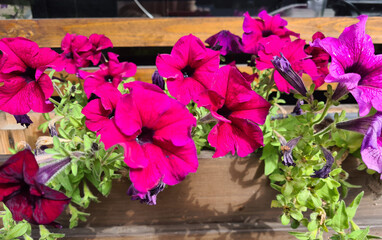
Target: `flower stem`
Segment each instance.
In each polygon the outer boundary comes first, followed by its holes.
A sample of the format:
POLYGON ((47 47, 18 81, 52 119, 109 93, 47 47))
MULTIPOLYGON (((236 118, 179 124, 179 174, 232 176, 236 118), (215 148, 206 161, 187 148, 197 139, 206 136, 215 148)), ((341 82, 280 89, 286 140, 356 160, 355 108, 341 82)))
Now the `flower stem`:
POLYGON ((331 130, 331 126, 334 124, 332 123, 330 124, 326 127, 320 131, 314 134, 313 133, 313 137, 319 136, 328 132, 331 130))
POLYGON ((319 119, 313 122, 313 126, 318 124, 322 122, 326 116, 329 109, 332 104, 332 103, 331 99, 328 99, 326 103, 325 107, 319 119))

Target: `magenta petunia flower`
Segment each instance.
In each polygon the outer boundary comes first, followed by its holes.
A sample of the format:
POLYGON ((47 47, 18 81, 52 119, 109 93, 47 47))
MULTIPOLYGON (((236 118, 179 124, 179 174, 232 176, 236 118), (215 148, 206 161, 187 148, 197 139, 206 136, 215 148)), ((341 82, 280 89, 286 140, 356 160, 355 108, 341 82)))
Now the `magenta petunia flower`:
POLYGON ((57 69, 59 56, 56 52, 48 48, 41 48, 34 42, 24 38, 19 37, 17 38, 4 38, 0 40, 0 50, 2 54, 0 62, 0 78, 3 84, 0 88, 0 110, 7 112, 14 115, 23 115, 29 112, 31 109, 36 112, 49 112, 53 110, 54 106, 48 100, 54 92, 53 85, 49 76, 43 72, 49 67, 57 69))
MULTIPOLYGON (((311 76, 317 88, 320 86, 320 83, 315 81, 317 74, 317 67, 311 59, 307 59, 307 55, 304 51, 305 41, 301 39, 298 39, 292 42, 284 42, 277 36, 270 36, 266 42, 259 41, 265 48, 258 52, 259 57, 256 61, 256 67, 260 70, 270 69, 275 68, 272 62, 275 56, 281 57, 281 54, 287 59, 291 66, 294 71, 301 77, 304 72, 311 76)), ((293 87, 276 71, 274 74, 274 80, 277 87, 279 91, 289 93, 293 87)))
POLYGON ((125 140, 126 136, 120 131, 116 125, 115 120, 115 114, 116 106, 122 95, 118 90, 113 91, 115 88, 111 86, 104 87, 104 92, 101 97, 90 101, 82 110, 82 114, 84 114, 86 118, 85 123, 88 129, 92 131, 96 132, 97 136, 101 135, 100 141, 104 143, 106 149, 107 149, 117 144, 121 141, 125 140))
POLYGON ((191 136, 191 128, 196 125, 196 120, 183 104, 167 96, 158 86, 142 82, 132 82, 125 85, 131 92, 123 96, 118 103, 115 113, 115 121, 117 126, 126 136, 125 140, 118 143, 125 148, 125 162, 130 168, 130 178, 136 190, 140 192, 145 193, 158 185, 160 181, 169 185, 174 185, 183 180, 188 173, 196 171, 198 166, 196 148, 191 136))
POLYGON ((319 44, 320 41, 325 38, 325 35, 320 32, 316 32, 312 37, 313 42, 305 49, 305 53, 309 55, 310 57, 316 65, 318 74, 315 78, 315 83, 321 86, 324 82, 325 77, 329 74, 328 64, 330 57, 330 56, 319 44))
POLYGON ((332 62, 329 68, 330 72, 325 79, 326 82, 338 82, 340 87, 346 87, 352 94, 359 104, 359 114, 363 116, 367 115, 372 107, 376 108, 378 111, 382 111, 382 55, 374 55, 374 46, 371 37, 365 33, 365 27, 367 19, 367 15, 362 15, 357 18, 360 20, 358 23, 345 28, 343 32, 338 39, 329 37, 321 40, 320 45, 331 55, 332 62))
POLYGON ((235 150, 238 156, 244 157, 251 153, 259 147, 263 145, 263 135, 261 130, 257 124, 264 124, 267 115, 271 105, 263 98, 251 89, 249 84, 236 67, 226 65, 217 72, 213 80, 212 90, 208 90, 201 94, 197 100, 198 106, 203 106, 209 109, 211 113, 219 122, 215 125, 208 136, 208 140, 211 145, 217 149, 213 157, 219 157, 224 156, 228 153, 235 154, 235 150))
MULTIPOLYGON (((351 120, 344 122, 339 123, 335 126, 338 128, 358 132, 365 135, 362 144, 361 149, 361 153, 362 159, 368 168, 377 171, 378 173, 382 173, 382 112, 378 112, 373 116, 360 118, 351 120)), ((381 177, 382 180, 382 174, 381 177)))
POLYGON ((248 12, 244 13, 243 29, 244 33, 242 38, 243 44, 243 52, 249 53, 257 55, 259 50, 261 49, 261 45, 259 43, 260 40, 267 41, 267 37, 274 35, 279 36, 283 42, 291 42, 290 36, 300 37, 298 34, 289 30, 285 27, 287 25, 287 21, 281 18, 279 14, 272 17, 264 10, 259 13, 259 19, 255 19, 250 16, 248 12))
POLYGON ((102 50, 104 50, 108 48, 112 48, 113 46, 111 40, 104 35, 100 34, 93 34, 89 36, 89 40, 92 45, 93 46, 91 50, 92 54, 86 59, 90 60, 93 64, 93 65, 97 65, 100 61, 101 60, 102 50))
POLYGON ((223 30, 218 33, 208 38, 205 42, 211 47, 215 50, 219 50, 222 55, 226 55, 229 53, 241 53, 242 51, 242 41, 240 37, 226 30, 223 30))
POLYGON ((156 60, 156 64, 159 73, 162 77, 167 78, 167 86, 170 94, 182 103, 186 105, 199 94, 203 91, 210 88, 211 82, 214 72, 218 70, 220 61, 219 52, 206 48, 202 41, 198 38, 190 34, 179 39, 172 49, 171 54, 159 54, 156 60))
POLYGON ((97 71, 91 73, 79 70, 80 77, 84 79, 84 90, 88 98, 90 98, 90 95, 93 93, 99 97, 105 90, 105 86, 109 85, 115 87, 113 88, 118 88, 118 85, 122 82, 123 78, 134 76, 136 72, 137 68, 135 64, 128 62, 124 62, 120 63, 118 59, 118 55, 111 52, 108 52, 109 61, 99 66, 101 68, 97 71))
POLYGON ((61 54, 62 59, 62 63, 68 73, 72 74, 76 74, 79 68, 83 67, 87 67, 91 64, 88 58, 91 58, 93 46, 87 37, 82 35, 72 34, 67 33, 63 39, 61 43, 61 49, 64 51, 61 54))
POLYGON ((10 157, 4 164, 0 166, 0 199, 10 210, 15 221, 20 221, 24 219, 33 224, 41 224, 45 225, 54 224, 54 220, 60 215, 70 201, 70 198, 66 197, 63 193, 54 190, 37 181, 39 175, 47 175, 39 171, 39 167, 34 156, 30 150, 24 150, 10 157))

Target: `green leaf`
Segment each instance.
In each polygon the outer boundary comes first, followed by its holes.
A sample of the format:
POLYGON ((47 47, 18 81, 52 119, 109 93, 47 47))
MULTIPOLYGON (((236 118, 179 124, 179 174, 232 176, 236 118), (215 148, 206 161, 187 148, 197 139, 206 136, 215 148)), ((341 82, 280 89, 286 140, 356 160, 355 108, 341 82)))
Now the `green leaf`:
POLYGON ((302 215, 301 211, 300 211, 295 210, 291 211, 291 217, 297 220, 297 221, 301 221, 303 218, 303 213, 302 215))
POLYGON ((346 208, 346 212, 348 216, 349 220, 352 220, 353 216, 354 217, 358 207, 364 194, 364 191, 363 191, 357 195, 350 205, 346 208))
POLYGON ((307 240, 311 239, 309 237, 309 233, 297 232, 289 232, 289 234, 290 234, 297 238, 298 239, 303 240, 307 240))
POLYGON ((342 200, 332 220, 331 226, 335 231, 340 232, 341 232, 346 229, 349 228, 349 219, 346 210, 345 202, 342 200))
POLYGON ((280 220, 281 218, 281 223, 284 225, 288 225, 290 221, 290 217, 284 213, 283 215, 282 213, 280 220))
POLYGON ((263 148, 263 152, 262 155, 260 159, 264 160, 265 165, 265 169, 264 171, 265 175, 269 175, 274 172, 277 168, 278 163, 279 155, 274 153, 278 153, 278 148, 275 147, 270 144, 268 144, 263 148))
POLYGON ((21 222, 19 223, 13 227, 7 232, 6 239, 12 239, 17 238, 23 235, 27 232, 30 225, 28 224, 30 223, 21 222))
POLYGON ((348 239, 357 240, 363 240, 367 239, 367 235, 369 232, 369 227, 366 227, 368 228, 362 230, 358 230, 354 231, 347 235, 348 239))

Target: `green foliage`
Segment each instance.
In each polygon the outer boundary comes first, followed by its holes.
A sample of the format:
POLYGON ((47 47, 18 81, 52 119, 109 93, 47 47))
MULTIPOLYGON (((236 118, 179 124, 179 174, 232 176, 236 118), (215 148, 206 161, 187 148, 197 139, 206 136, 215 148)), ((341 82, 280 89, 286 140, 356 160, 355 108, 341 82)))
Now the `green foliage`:
POLYGON ((353 218, 363 195, 362 191, 347 208, 342 198, 346 197, 348 188, 358 188, 346 181, 349 175, 341 167, 341 163, 349 152, 353 153, 359 150, 363 136, 334 128, 335 124, 345 120, 345 112, 336 115, 333 123, 320 130, 314 130, 321 123, 332 104, 331 97, 333 91, 330 86, 327 93, 327 103, 315 101, 312 94, 315 87, 311 87, 306 97, 295 94, 296 99, 303 99, 305 103, 301 108, 306 112, 301 116, 285 115, 280 116, 277 111, 280 107, 275 99, 269 115, 262 128, 264 135, 264 146, 261 158, 265 164, 265 173, 271 181, 271 187, 279 192, 275 200, 271 202, 271 207, 283 208, 283 212, 280 218, 282 224, 289 225, 294 229, 304 226, 309 232, 290 232, 298 239, 323 239, 323 232, 328 232, 330 228, 337 232, 331 239, 367 239, 369 228, 361 230, 354 222, 353 218), (296 166, 283 166, 282 161, 280 143, 273 129, 283 136, 287 141, 300 136, 302 137, 292 152, 296 166), (326 164, 326 160, 322 152, 321 147, 329 149, 336 147, 336 151, 332 151, 335 161, 329 174, 326 178, 313 178, 312 175, 326 164))
MULTIPOLYGON (((55 102, 55 117, 58 128, 59 137, 53 136, 53 147, 45 151, 51 153, 57 158, 71 157, 71 164, 65 170, 55 176, 53 180, 49 182, 49 186, 56 190, 64 192, 69 197, 71 197, 72 204, 69 208, 71 213, 70 228, 75 227, 79 221, 85 221, 88 214, 78 210, 77 207, 84 209, 87 208, 92 201, 97 202, 96 191, 106 196, 110 193, 113 179, 121 177, 118 171, 123 168, 123 148, 118 146, 105 150, 104 144, 100 142, 96 134, 85 127, 85 116, 81 113, 82 109, 87 103, 87 99, 80 83, 74 84, 70 82, 64 82, 54 81, 58 84, 56 89, 64 89, 59 93, 61 97, 60 102, 55 102)), ((47 129, 43 123, 41 129, 47 129)), ((47 121, 51 121, 50 117, 46 116, 47 121)))

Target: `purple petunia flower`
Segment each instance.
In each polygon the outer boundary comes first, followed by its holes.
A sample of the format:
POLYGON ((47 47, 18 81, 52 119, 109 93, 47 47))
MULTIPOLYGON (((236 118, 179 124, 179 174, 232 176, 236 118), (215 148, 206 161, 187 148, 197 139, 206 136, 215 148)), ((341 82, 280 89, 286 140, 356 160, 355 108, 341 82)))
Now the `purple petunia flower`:
POLYGON ((334 162, 334 158, 330 151, 325 148, 321 147, 323 154, 324 152, 324 156, 326 160, 326 161, 325 165, 319 170, 315 170, 314 174, 312 175, 311 176, 311 177, 316 178, 326 178, 328 177, 330 172, 331 172, 331 168, 334 162))
POLYGON ((368 168, 377 171, 378 173, 382 173, 382 112, 378 112, 373 116, 355 119, 344 122, 339 123, 335 126, 338 128, 358 132, 365 135, 361 148, 361 153, 362 159, 368 168))
POLYGON ((359 104, 359 114, 363 116, 367 115, 372 107, 376 108, 378 111, 382 111, 382 55, 374 55, 374 46, 371 37, 365 33, 365 28, 367 17, 366 15, 362 15, 357 18, 361 21, 346 28, 338 39, 329 37, 322 39, 319 43, 332 58, 332 62, 329 68, 330 72, 325 79, 326 82, 338 82, 343 87, 345 86, 352 94, 359 104))
POLYGON ((225 30, 223 30, 218 33, 208 38, 205 42, 215 50, 219 50, 222 55, 226 55, 230 52, 235 53, 241 53, 242 51, 242 44, 241 39, 240 37, 236 35, 231 33, 232 32, 225 30))
POLYGON ((301 77, 293 70, 291 65, 287 59, 286 59, 282 53, 280 53, 281 57, 277 56, 274 56, 273 60, 271 60, 272 63, 275 68, 279 73, 294 89, 298 91, 301 95, 306 96, 307 92, 307 91, 301 77))
POLYGON ((274 130, 274 131, 280 142, 281 146, 281 151, 283 155, 283 161, 282 163, 287 166, 293 166, 297 165, 294 163, 292 152, 292 151, 302 137, 301 136, 290 140, 290 141, 287 142, 285 138, 280 134, 274 130))
POLYGON ((156 205, 156 201, 157 197, 158 194, 165 189, 166 185, 165 183, 161 182, 157 185, 157 186, 150 190, 145 193, 140 192, 136 189, 135 188, 133 184, 131 184, 129 188, 127 194, 132 197, 130 198, 133 200, 140 200, 141 203, 145 203, 148 205, 156 205))
MULTIPOLYGON (((66 197, 63 193, 54 190, 48 187, 43 184, 53 176, 56 172, 52 171, 52 169, 59 170, 59 168, 49 165, 40 169, 33 154, 30 150, 24 150, 10 157, 0 168, 0 199, 10 210, 15 221, 20 221, 24 219, 30 223, 48 225, 52 224, 58 226, 53 221, 60 215, 70 201, 70 198, 66 197)), ((61 168, 65 165, 61 165, 61 168)))

